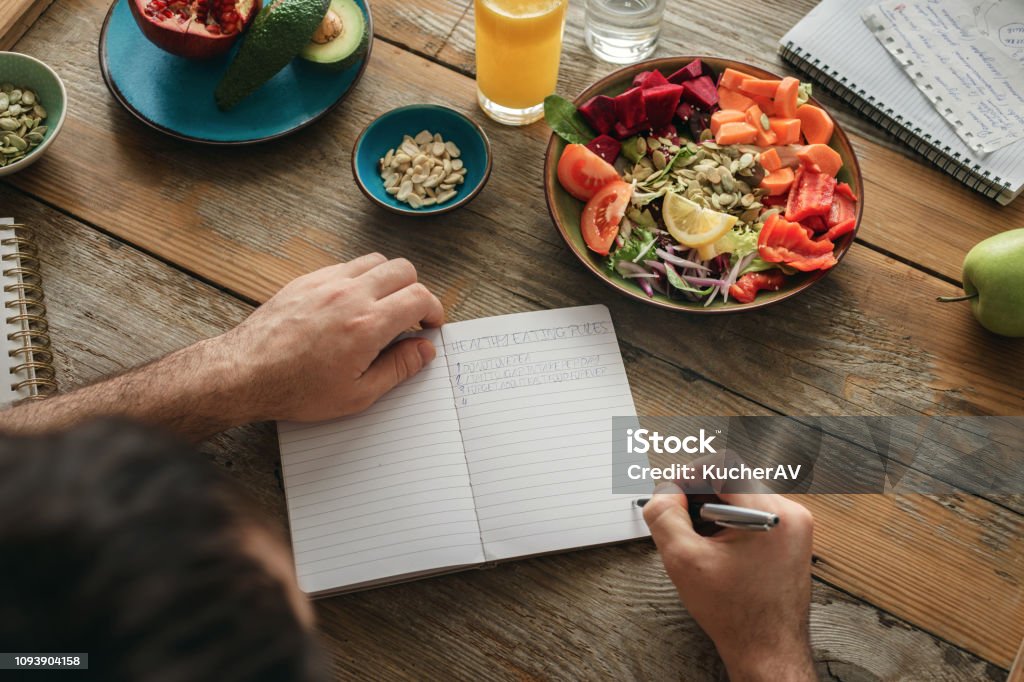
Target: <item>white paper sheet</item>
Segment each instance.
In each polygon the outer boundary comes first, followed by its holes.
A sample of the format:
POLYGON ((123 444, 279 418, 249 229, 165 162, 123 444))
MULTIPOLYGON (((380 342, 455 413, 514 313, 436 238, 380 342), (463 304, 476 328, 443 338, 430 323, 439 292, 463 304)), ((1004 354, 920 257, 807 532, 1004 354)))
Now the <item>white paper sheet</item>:
POLYGON ((862 15, 865 22, 917 86, 970 148, 983 153, 994 151, 1024 138, 1024 3, 1020 0, 892 0, 866 8, 862 15))
POLYGON ((300 587, 309 594, 410 574, 483 562, 483 551, 440 331, 433 330, 422 333, 439 349, 435 360, 417 376, 395 389, 360 415, 318 424, 279 423, 278 430, 294 552, 300 587))
POLYGON ((649 534, 631 497, 612 494, 612 416, 635 416, 635 409, 609 312, 602 305, 494 317, 445 325, 443 333, 485 552, 489 561, 625 540, 649 534))

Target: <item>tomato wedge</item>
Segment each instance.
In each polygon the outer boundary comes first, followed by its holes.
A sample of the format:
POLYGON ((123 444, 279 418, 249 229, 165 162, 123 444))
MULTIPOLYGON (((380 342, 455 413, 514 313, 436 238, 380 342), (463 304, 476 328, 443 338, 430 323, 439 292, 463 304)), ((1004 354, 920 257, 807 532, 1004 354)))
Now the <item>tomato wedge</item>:
POLYGON ((607 255, 618 233, 620 223, 627 209, 632 192, 632 186, 620 180, 615 180, 601 188, 585 205, 581 219, 581 231, 588 248, 601 255, 607 255))
POLYGON ((599 190, 610 182, 620 180, 619 175, 612 165, 581 144, 568 144, 562 154, 557 165, 557 176, 562 187, 574 197, 582 201, 589 201, 599 190))
POLYGON ((761 258, 766 261, 776 263, 783 263, 801 271, 809 271, 832 268, 837 262, 833 254, 834 244, 826 239, 812 240, 808 234, 808 230, 799 223, 789 221, 774 213, 764 225, 758 237, 758 251, 761 258))

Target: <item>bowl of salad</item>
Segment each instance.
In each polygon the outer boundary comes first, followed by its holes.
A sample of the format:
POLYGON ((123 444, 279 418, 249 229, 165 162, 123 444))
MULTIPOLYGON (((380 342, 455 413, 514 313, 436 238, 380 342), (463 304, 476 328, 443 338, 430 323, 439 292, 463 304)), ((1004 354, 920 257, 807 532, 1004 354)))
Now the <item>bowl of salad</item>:
POLYGON ((858 163, 847 136, 812 96, 810 84, 777 75, 745 63, 710 57, 678 57, 649 60, 618 70, 585 90, 573 103, 554 94, 545 101, 545 117, 554 131, 547 149, 544 173, 546 200, 553 220, 570 248, 586 267, 619 291, 657 306, 699 313, 720 313, 754 309, 792 297, 826 276, 846 254, 859 226, 863 205, 863 185, 858 163))

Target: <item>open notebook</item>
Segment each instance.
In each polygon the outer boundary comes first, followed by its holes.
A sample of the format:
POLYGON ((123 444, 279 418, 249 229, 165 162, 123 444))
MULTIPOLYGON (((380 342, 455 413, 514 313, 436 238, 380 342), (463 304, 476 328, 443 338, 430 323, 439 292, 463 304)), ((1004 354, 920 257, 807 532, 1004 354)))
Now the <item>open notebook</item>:
POLYGON ((780 40, 780 55, 822 86, 852 106, 943 170, 971 188, 1005 205, 1017 197, 1024 186, 1024 139, 987 154, 975 151, 964 142, 881 43, 861 18, 864 9, 876 4, 879 0, 823 0, 780 40))
POLYGON ((417 376, 395 389, 364 413, 323 424, 278 423, 285 489, 299 583, 303 590, 314 596, 380 585, 509 559, 648 536, 647 529, 630 496, 612 493, 612 416, 635 416, 635 410, 609 311, 601 305, 500 316, 450 324, 421 334, 435 342, 437 358, 417 376))

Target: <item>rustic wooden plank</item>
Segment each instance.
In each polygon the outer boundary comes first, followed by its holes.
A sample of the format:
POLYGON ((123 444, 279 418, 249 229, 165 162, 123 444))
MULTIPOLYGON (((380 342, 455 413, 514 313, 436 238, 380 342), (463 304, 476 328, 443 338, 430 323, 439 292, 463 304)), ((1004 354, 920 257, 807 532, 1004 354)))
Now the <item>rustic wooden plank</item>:
POLYGON ((373 1, 371 5, 375 34, 382 37, 395 44, 423 55, 434 57, 443 48, 448 36, 472 5, 472 0, 420 0, 416 2, 383 2, 373 1))
POLYGON ((797 498, 815 514, 815 575, 858 595, 869 595, 873 604, 901 604, 892 611, 915 622, 928 623, 928 630, 951 642, 972 642, 971 651, 1008 669, 1024 634, 1024 591, 1020 588, 1024 574, 1024 516, 991 508, 991 504, 970 496, 947 495, 936 497, 921 495, 873 496, 867 505, 854 495, 804 495, 797 498), (988 547, 1001 546, 1001 561, 992 563, 988 547), (993 525, 973 523, 980 514, 994 521, 993 525), (1007 575, 1017 576, 1008 582, 1007 575))
MULTIPOLYGON (((892 137, 859 115, 851 108, 821 89, 816 93, 851 135, 865 179, 865 212, 858 238, 883 250, 959 281, 962 258, 977 241, 1009 228, 1024 225, 1024 202, 1003 207, 971 190, 918 157, 892 137)), ((809 11, 818 0, 779 3, 723 2, 719 0, 698 0, 667 4, 663 34, 655 57, 685 54, 707 54, 737 59, 780 73, 794 72, 777 54, 777 41, 809 11)), ((569 3, 558 91, 573 98, 590 84, 620 67, 597 61, 583 42, 583 3, 569 3)), ((448 38, 437 59, 467 73, 474 73, 474 14, 471 8, 448 38)), ((377 5, 401 4, 396 0, 379 0, 377 5)))
POLYGON ((1006 682, 1024 682, 1024 642, 1023 640, 1006 682))
POLYGON ((0 50, 10 50, 22 36, 31 27, 33 23, 54 0, 6 0, 0 7, 0 50))
MULTIPOLYGON (((420 677, 553 678, 589 676, 680 677, 692 680, 718 680, 722 671, 713 647, 678 603, 650 543, 640 543, 519 562, 484 571, 474 571, 318 602, 321 633, 337 677, 360 675, 371 665, 384 677, 420 677)), ((250 307, 6 188, 0 188, 0 205, 36 227, 39 236, 60 379, 66 387, 74 387, 230 328, 247 314, 250 307)), ((895 680, 914 671, 916 679, 997 679, 1001 672, 991 665, 827 585, 815 583, 811 631, 822 679, 848 678, 850 671, 895 680)), ((272 426, 260 425, 230 432, 203 448, 208 456, 242 482, 271 516, 284 523, 284 501, 275 476, 276 444, 272 426)), ((758 413, 757 406, 691 377, 674 376, 672 367, 626 348, 631 373, 639 369, 654 395, 669 395, 666 384, 685 382, 691 389, 682 396, 688 410, 708 401, 716 412, 758 413)))

